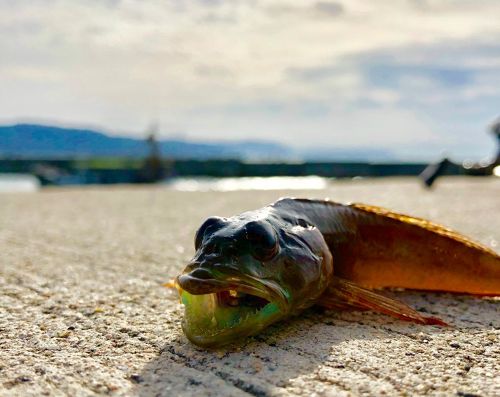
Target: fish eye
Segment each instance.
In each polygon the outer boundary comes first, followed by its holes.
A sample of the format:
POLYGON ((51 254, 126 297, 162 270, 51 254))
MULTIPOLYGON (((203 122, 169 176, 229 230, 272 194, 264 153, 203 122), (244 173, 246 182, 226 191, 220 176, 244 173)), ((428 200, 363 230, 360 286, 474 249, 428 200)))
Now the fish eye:
POLYGON ((206 232, 210 229, 210 230, 214 231, 221 228, 224 224, 224 218, 220 217, 213 216, 206 219, 197 231, 195 235, 195 249, 198 250, 202 242, 206 232))
POLYGON ((257 260, 264 261, 268 260, 275 256, 278 250, 278 243, 275 231, 270 225, 262 222, 252 221, 245 225, 246 237, 250 244, 252 254, 257 260))
POLYGON ((298 218, 297 220, 297 224, 302 227, 305 228, 309 227, 310 226, 308 222, 304 219, 302 218, 298 218))

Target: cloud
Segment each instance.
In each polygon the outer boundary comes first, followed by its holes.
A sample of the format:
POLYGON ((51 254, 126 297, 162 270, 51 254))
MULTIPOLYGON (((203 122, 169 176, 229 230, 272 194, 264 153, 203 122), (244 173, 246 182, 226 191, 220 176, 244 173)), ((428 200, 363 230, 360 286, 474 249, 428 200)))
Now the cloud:
POLYGON ((327 1, 177 0, 156 2, 79 0, 13 1, 0 0, 0 87, 0 106, 4 120, 27 117, 56 119, 62 122, 99 124, 117 132, 140 133, 152 119, 158 120, 164 131, 185 132, 188 137, 208 139, 253 137, 274 139, 296 145, 314 144, 347 146, 375 142, 397 150, 404 144, 432 141, 435 148, 426 155, 437 156, 441 147, 452 147, 461 155, 482 156, 490 150, 491 140, 479 129, 498 114, 500 69, 500 3, 493 1, 472 2, 430 1, 327 1), (478 131, 474 141, 470 137, 471 131, 478 131))
POLYGON ((313 8, 320 13, 322 13, 329 16, 337 16, 343 13, 344 12, 344 8, 342 4, 337 2, 325 1, 319 1, 314 4, 313 8))

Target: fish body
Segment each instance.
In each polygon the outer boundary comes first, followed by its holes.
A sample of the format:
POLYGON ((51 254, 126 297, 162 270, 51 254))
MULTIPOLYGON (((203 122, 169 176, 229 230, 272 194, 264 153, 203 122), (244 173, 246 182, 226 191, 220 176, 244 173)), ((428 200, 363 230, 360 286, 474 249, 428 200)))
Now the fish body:
POLYGON ((300 199, 282 199, 275 204, 282 212, 304 217, 320 230, 334 258, 335 275, 352 281, 367 288, 384 288, 389 287, 436 291, 442 291, 480 295, 500 295, 500 266, 499 255, 492 250, 450 229, 423 219, 397 213, 378 207, 361 204, 344 205, 328 201, 300 199))
POLYGON ((373 291, 382 288, 403 288, 433 291, 444 291, 480 295, 500 295, 500 256, 495 252, 449 229, 422 219, 395 213, 382 208, 358 204, 341 204, 325 200, 316 200, 285 198, 263 208, 228 218, 210 217, 202 224, 195 236, 195 255, 177 281, 182 302, 185 306, 183 329, 188 338, 197 345, 208 347, 222 345, 241 337, 255 334, 274 322, 295 315, 315 304, 334 309, 352 308, 379 311, 399 318, 424 324, 445 324, 441 320, 423 316, 402 303, 373 291))

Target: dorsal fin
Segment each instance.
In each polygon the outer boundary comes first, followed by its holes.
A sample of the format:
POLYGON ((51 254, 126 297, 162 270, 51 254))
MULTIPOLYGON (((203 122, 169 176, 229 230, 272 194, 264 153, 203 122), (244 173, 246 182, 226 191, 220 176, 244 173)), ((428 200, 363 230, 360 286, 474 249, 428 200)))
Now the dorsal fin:
POLYGON ((348 206, 361 211, 393 219, 408 225, 414 225, 440 235, 445 236, 465 245, 493 255, 498 256, 496 252, 489 248, 457 232, 442 225, 429 221, 425 219, 398 213, 381 207, 363 204, 361 203, 353 203, 348 206))

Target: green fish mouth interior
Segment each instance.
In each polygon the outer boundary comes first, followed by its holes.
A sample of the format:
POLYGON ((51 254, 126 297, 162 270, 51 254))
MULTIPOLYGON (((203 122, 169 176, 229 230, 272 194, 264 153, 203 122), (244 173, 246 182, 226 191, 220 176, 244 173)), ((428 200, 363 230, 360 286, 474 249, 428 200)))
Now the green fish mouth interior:
POLYGON ((229 343, 237 338, 255 334, 280 317, 280 310, 278 304, 262 297, 229 289, 207 294, 194 295, 184 290, 181 291, 181 301, 185 307, 185 314, 182 326, 185 333, 192 342, 201 346, 214 346, 229 343))
POLYGON ((257 296, 246 293, 239 292, 235 290, 226 290, 219 292, 215 293, 218 305, 222 307, 235 307, 242 306, 251 308, 255 308, 257 310, 261 309, 269 303, 271 303, 267 299, 257 296))

